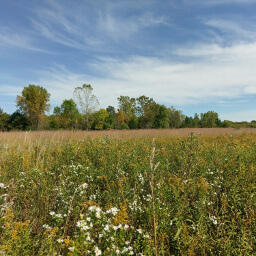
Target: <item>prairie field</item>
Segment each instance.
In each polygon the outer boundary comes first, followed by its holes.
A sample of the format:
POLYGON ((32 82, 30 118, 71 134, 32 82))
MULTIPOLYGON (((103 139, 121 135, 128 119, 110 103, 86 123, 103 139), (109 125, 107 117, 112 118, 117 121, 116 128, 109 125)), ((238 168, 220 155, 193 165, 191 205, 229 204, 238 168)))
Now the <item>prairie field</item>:
POLYGON ((86 132, 78 131, 0 132, 0 255, 78 255, 256 255, 256 129, 220 129, 201 129, 113 131, 86 132))

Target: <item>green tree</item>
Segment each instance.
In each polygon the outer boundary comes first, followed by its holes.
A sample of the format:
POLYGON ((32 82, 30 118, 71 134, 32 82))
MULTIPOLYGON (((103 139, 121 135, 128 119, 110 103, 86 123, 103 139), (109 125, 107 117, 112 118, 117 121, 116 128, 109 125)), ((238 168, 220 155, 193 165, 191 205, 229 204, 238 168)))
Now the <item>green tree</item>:
POLYGON ((125 113, 123 114, 128 114, 130 116, 134 115, 135 113, 136 115, 136 100, 135 98, 131 98, 128 96, 120 96, 119 98, 118 96, 118 101, 119 109, 120 109, 125 113))
POLYGON ((45 88, 38 86, 30 84, 28 87, 24 87, 23 91, 21 96, 17 96, 16 104, 19 108, 20 110, 28 119, 33 128, 38 129, 40 129, 43 118, 46 118, 45 112, 50 110, 50 105, 49 103, 50 95, 45 88))
POLYGON ((173 107, 169 108, 168 107, 169 117, 169 127, 172 128, 178 128, 182 125, 182 121, 183 123, 185 119, 185 116, 183 115, 181 110, 178 110, 173 107))
POLYGON ((74 90, 74 96, 77 101, 82 113, 85 117, 86 123, 86 129, 89 130, 89 119, 91 115, 95 110, 99 103, 96 96, 93 93, 93 89, 91 85, 89 84, 83 84, 83 86, 81 87, 76 87, 74 90))
POLYGON ((117 110, 119 111, 114 115, 114 125, 116 129, 119 129, 121 126, 122 125, 125 123, 125 117, 124 113, 122 109, 117 110))
POLYGON ((3 111, 0 107, 0 130, 3 131, 7 131, 8 129, 8 128, 10 117, 7 113, 3 112, 3 111))
POLYGON ((144 116, 146 111, 147 111, 148 107, 149 106, 155 103, 153 99, 154 98, 150 98, 143 95, 144 96, 139 96, 141 97, 136 98, 137 106, 137 112, 138 116, 144 116))
POLYGON ((112 106, 108 106, 106 109, 106 111, 110 114, 114 115, 115 113, 115 108, 112 106))
POLYGON ((77 124, 79 116, 79 112, 77 108, 77 106, 73 99, 72 99, 69 100, 65 99, 62 104, 60 109, 61 113, 60 115, 61 115, 63 121, 66 128, 73 129, 77 126, 77 124))
POLYGON ((130 129, 138 129, 139 121, 138 117, 136 115, 132 115, 129 120, 128 125, 130 129))
POLYGON ((196 112, 193 119, 194 125, 194 127, 201 127, 201 122, 198 114, 196 112))
POLYGON ((186 116, 184 122, 184 127, 191 128, 195 127, 194 121, 193 117, 190 117, 186 116))
POLYGON ((168 109, 163 105, 159 105, 158 113, 156 114, 153 126, 153 128, 168 128, 169 126, 168 109))
POLYGON ((218 115, 219 114, 213 111, 209 111, 205 113, 201 113, 201 124, 203 128, 208 127, 206 128, 211 128, 216 127, 219 121, 218 115))
POLYGON ((137 106, 137 114, 139 118, 139 128, 145 129, 146 128, 152 128, 154 124, 156 116, 159 112, 159 109, 160 105, 154 102, 153 98, 151 98, 147 97, 143 95, 138 98, 136 98, 137 106))
POLYGON ((93 113, 92 117, 93 121, 92 125, 92 129, 97 130, 103 130, 108 128, 109 126, 107 122, 108 121, 109 113, 104 109, 99 109, 101 110, 94 112, 96 113, 93 113))
POLYGON ((11 114, 9 123, 10 123, 9 125, 10 129, 15 130, 26 130, 26 129, 29 125, 28 118, 27 120, 26 116, 18 111, 16 111, 12 114, 11 114))

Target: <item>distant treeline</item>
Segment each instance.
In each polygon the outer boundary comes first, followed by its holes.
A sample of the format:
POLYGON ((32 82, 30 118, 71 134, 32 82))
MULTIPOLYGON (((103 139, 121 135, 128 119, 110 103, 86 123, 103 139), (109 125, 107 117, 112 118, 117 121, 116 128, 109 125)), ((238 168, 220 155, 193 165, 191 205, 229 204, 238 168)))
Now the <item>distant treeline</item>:
POLYGON ((247 127, 256 128, 256 121, 246 122, 232 122, 227 120, 221 121, 218 116, 218 113, 211 111, 204 113, 196 114, 192 117, 186 116, 179 110, 156 103, 153 99, 145 96, 141 96, 137 98, 132 98, 128 96, 121 96, 117 98, 118 104, 118 110, 109 105, 106 109, 95 110, 99 104, 96 96, 92 94, 93 88, 89 85, 84 84, 82 87, 75 87, 74 92, 73 99, 65 99, 61 105, 54 108, 52 116, 46 114, 50 109, 50 95, 45 88, 34 85, 30 85, 24 88, 20 97, 18 94, 16 102, 17 111, 9 115, 0 108, 0 131, 23 130, 49 130, 70 129, 93 130, 122 129, 148 129, 171 128, 201 128, 224 127, 231 127, 238 128, 247 127))

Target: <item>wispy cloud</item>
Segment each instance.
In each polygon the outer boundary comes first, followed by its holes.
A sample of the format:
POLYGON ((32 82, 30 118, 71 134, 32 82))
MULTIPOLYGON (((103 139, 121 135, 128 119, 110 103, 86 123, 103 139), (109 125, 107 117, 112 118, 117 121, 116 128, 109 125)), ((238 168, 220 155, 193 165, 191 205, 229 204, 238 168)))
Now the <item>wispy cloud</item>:
MULTIPOLYGON (((148 57, 135 56, 127 59, 109 58, 101 58, 93 63, 95 69, 100 76, 87 76, 70 72, 65 69, 52 70, 48 72, 41 73, 40 83, 51 88, 53 100, 57 102, 70 95, 75 87, 85 83, 90 83, 95 90, 95 93, 100 100, 101 106, 106 107, 116 101, 117 97, 123 94, 136 97, 146 94, 146 95, 154 98, 157 102, 169 105, 183 106, 189 104, 215 103, 227 99, 238 99, 245 95, 256 95, 256 75, 254 69, 256 65, 256 43, 244 44, 223 48, 216 46, 215 53, 211 53, 213 57, 198 60, 194 58, 193 62, 176 63, 165 59, 148 57)), ((210 49, 213 46, 205 46, 205 49, 197 48, 189 52, 184 48, 183 55, 200 57, 206 55, 206 48, 210 49)))
POLYGON ((256 40, 256 28, 255 24, 249 23, 243 20, 243 24, 239 23, 233 19, 234 20, 222 19, 211 19, 204 22, 207 25, 213 28, 219 29, 222 32, 224 32, 235 36, 235 39, 246 40, 256 40))
POLYGON ((15 32, 13 31, 9 28, 4 27, 0 27, 0 46, 9 47, 21 48, 27 50, 31 51, 46 52, 50 53, 50 51, 48 51, 36 46, 36 44, 33 39, 33 36, 25 31, 22 31, 22 33, 15 32))
POLYGON ((21 93, 21 88, 19 86, 9 85, 4 84, 0 84, 0 91, 1 95, 4 95, 5 97, 8 96, 15 96, 15 97, 19 94, 21 93))

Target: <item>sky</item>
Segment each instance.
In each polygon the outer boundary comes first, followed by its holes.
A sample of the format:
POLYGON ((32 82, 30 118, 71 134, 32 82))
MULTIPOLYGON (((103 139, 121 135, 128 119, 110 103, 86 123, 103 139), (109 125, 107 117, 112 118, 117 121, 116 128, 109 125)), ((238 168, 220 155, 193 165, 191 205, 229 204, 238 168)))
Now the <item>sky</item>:
POLYGON ((50 93, 51 114, 55 106, 60 106, 64 100, 73 98, 74 88, 89 83, 100 103, 99 108, 111 106, 118 107, 117 99, 120 95, 134 97, 147 96, 168 107, 174 106, 188 116, 213 111, 217 112, 221 120, 242 121, 256 120, 256 0, 78 0, 74 1, 66 0, 0 0, 0 108, 10 114, 17 110, 16 103, 17 95, 21 95, 23 88, 31 84, 42 86, 50 93))

